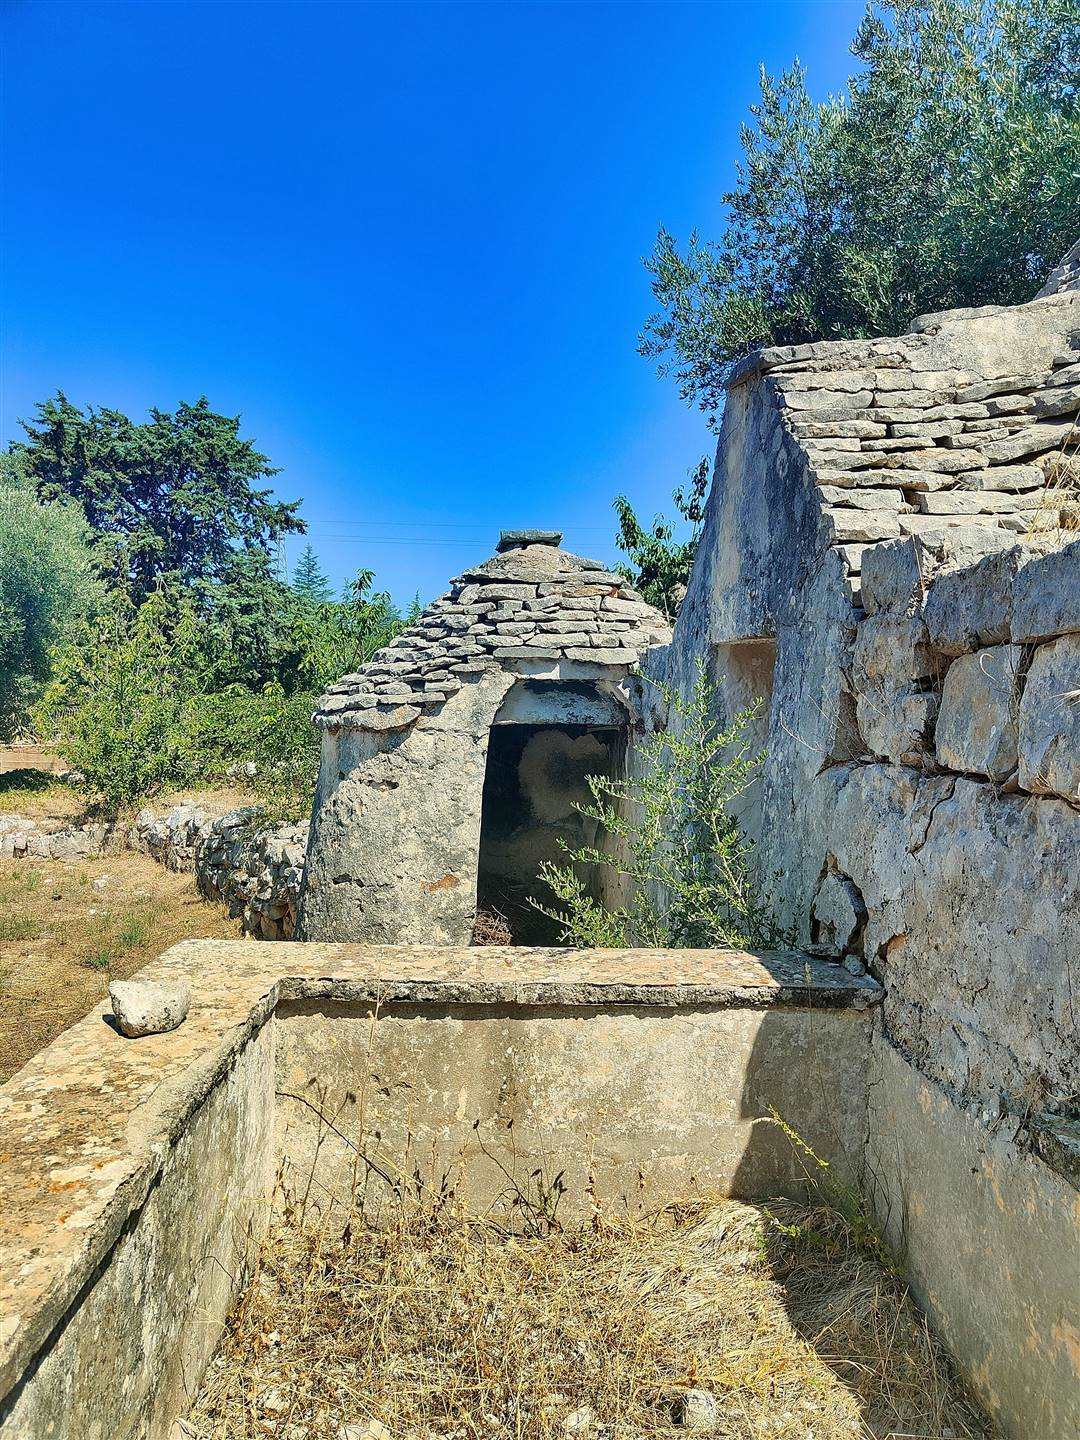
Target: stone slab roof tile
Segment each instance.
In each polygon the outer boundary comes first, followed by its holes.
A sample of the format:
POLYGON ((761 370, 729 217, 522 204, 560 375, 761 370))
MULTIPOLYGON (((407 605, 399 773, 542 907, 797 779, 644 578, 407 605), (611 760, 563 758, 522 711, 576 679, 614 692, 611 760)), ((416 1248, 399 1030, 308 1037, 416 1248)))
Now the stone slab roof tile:
POLYGON ((781 425, 801 455, 804 479, 815 487, 822 510, 819 544, 840 549, 850 574, 857 576, 866 547, 892 537, 967 527, 998 532, 1003 546, 1015 543, 1015 535, 1074 523, 1080 484, 1080 356, 1071 332, 1055 354, 986 343, 988 317, 1004 316, 1025 334, 1045 325, 1048 340, 1078 307, 1079 295, 1058 289, 1051 297, 1016 307, 986 307, 919 318, 908 335, 880 340, 828 341, 759 350, 732 367, 729 391, 759 376, 777 407, 781 425), (958 333, 974 321, 984 339, 956 348, 939 338, 943 332, 958 333))
POLYGON ((527 661, 575 661, 621 672, 637 663, 644 650, 670 640, 668 621, 633 589, 624 577, 594 561, 557 548, 557 531, 504 532, 499 553, 454 578, 450 590, 427 607, 416 623, 376 654, 368 665, 330 686, 313 717, 320 726, 371 729, 400 729, 488 670, 527 661))

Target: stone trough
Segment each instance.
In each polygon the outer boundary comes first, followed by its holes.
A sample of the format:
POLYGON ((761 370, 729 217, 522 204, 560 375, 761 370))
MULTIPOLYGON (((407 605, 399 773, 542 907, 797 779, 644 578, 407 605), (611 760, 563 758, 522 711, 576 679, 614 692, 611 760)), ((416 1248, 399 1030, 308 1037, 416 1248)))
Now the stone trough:
POLYGON ((42 1052, 0 1090, 0 1432, 9 1440, 158 1440, 176 1434, 245 1277, 245 1259, 268 1227, 278 1176, 330 1205, 349 1199, 363 1101, 366 1130, 379 1129, 379 1165, 393 1169, 419 1154, 439 1168, 460 1162, 478 1205, 501 1184, 504 1165, 563 1169, 569 1205, 580 1202, 589 1175, 610 1196, 636 1193, 641 1170, 650 1203, 697 1193, 759 1198, 805 1190, 799 1156, 770 1117, 776 1112, 843 1175, 858 1175, 866 1132, 872 1019, 881 990, 870 977, 793 953, 458 949, 193 941, 175 947, 141 974, 154 980, 188 979, 193 996, 187 1020, 170 1033, 129 1040, 118 1034, 106 1003, 42 1052))

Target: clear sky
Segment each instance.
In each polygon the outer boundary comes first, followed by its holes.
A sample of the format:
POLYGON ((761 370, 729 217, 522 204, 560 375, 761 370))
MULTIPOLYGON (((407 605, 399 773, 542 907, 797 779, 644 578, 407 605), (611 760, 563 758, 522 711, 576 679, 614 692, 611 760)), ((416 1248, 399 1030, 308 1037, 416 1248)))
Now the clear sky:
POLYGON ((863 6, 846 0, 681 4, 81 4, 8 0, 3 4, 4 106, 3 362, 0 442, 15 438, 34 401, 62 387, 74 402, 114 406, 134 416, 204 394, 280 465, 279 494, 303 499, 312 542, 335 584, 365 565, 400 599, 433 597, 456 570, 491 553, 500 527, 562 527, 570 548, 613 559, 612 496, 622 490, 650 517, 710 443, 703 420, 634 348, 652 299, 641 263, 661 222, 678 235, 717 233, 738 153, 738 129, 756 95, 759 62, 775 71, 799 55, 817 95, 842 88, 853 63, 847 49, 863 6))

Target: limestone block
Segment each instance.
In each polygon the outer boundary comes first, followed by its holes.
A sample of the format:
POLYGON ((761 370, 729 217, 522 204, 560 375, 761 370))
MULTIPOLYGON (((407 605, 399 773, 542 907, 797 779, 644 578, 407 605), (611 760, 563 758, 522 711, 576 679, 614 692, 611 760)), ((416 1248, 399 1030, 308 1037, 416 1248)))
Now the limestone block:
POLYGON ((1055 794, 1074 803, 1080 803, 1080 634, 1073 633, 1038 647, 1031 662, 1019 709, 1019 781, 1022 787, 1037 794, 1055 794))
POLYGON ((182 1024, 188 1013, 191 995, 190 986, 186 980, 163 982, 131 980, 113 982, 108 989, 117 1027, 122 1034, 131 1039, 170 1031, 182 1024))
POLYGON ((893 489, 901 486, 905 489, 940 488, 954 484, 952 477, 938 473, 905 471, 902 475, 891 469, 875 468, 854 471, 841 469, 833 465, 831 455, 820 462, 810 461, 807 472, 812 482, 819 487, 861 488, 878 486, 893 489))
POLYGON ((864 510, 873 510, 899 512, 905 505, 903 492, 899 489, 881 488, 868 489, 822 486, 820 489, 821 497, 827 504, 864 510))
POLYGON ((899 391, 952 392, 956 386, 966 384, 972 381, 974 377, 962 371, 954 370, 922 371, 899 369, 894 372, 884 371, 878 372, 876 379, 876 388, 880 391, 899 391))
POLYGON ((930 640, 935 649, 949 655, 959 655, 982 646, 1002 644, 1010 639, 1014 588, 1018 576, 1029 560, 1031 551, 1014 544, 986 557, 973 566, 947 571, 937 577, 930 588, 924 609, 924 616, 930 640))
POLYGON ((834 508, 823 511, 821 519, 821 537, 824 545, 836 544, 867 543, 895 537, 900 534, 897 513, 834 508))
POLYGON ((1015 642, 1037 641, 1080 629, 1080 541, 1075 541, 1064 547, 1033 559, 1017 578, 1014 587, 1011 635, 1015 642))
POLYGON ((991 417, 1022 415, 1032 410, 1036 402, 1030 395, 1006 394, 987 400, 986 404, 991 417))
POLYGON ((895 422, 890 428, 893 435, 899 437, 908 437, 934 440, 960 434, 964 423, 961 419, 941 419, 932 421, 910 422, 895 422))
POLYGON ((862 553, 861 565, 863 605, 869 616, 880 610, 894 608, 906 612, 917 608, 921 603, 924 585, 922 560, 918 541, 911 538, 891 540, 866 548, 862 553))
POLYGON ((984 449, 986 457, 990 462, 1009 461, 1057 448, 1067 437, 1073 429, 1072 423, 1068 421, 1059 422, 1043 421, 1019 431, 1013 436, 989 443, 984 449))
POLYGON ((1039 383, 1039 377, 1034 375, 1017 375, 1013 374, 977 382, 957 392, 957 399, 961 401, 977 401, 1018 391, 1032 388, 1039 383))
POLYGON ((845 420, 823 421, 791 419, 791 430, 798 436, 810 439, 823 439, 827 440, 847 438, 862 439, 882 439, 886 434, 886 425, 867 420, 845 420))
POLYGON ((930 741, 938 702, 934 694, 908 689, 904 691, 881 690, 875 693, 859 693, 856 702, 856 719, 867 750, 873 755, 901 764, 919 764, 930 741))
POLYGON ((1015 770, 1017 763, 1018 679, 1022 654, 1021 647, 1004 645, 988 647, 955 659, 946 673, 936 727, 936 747, 939 764, 948 769, 985 775, 994 780, 1003 780, 1015 770))
POLYGON ((906 514, 899 517, 899 532, 904 535, 937 535, 952 528, 974 528, 995 529, 999 528, 999 519, 991 515, 968 515, 962 516, 915 514, 906 514))
POLYGON ((1045 492, 1037 489, 1032 491, 1005 493, 987 490, 958 490, 920 493, 917 497, 917 505, 921 512, 933 514, 968 515, 1017 512, 1037 508, 1045 492))
POLYGON ((842 418, 849 418, 852 411, 866 408, 871 404, 873 397, 871 391, 842 392, 825 390, 801 391, 790 391, 785 388, 781 394, 781 403, 789 409, 801 412, 812 412, 808 418, 820 417, 822 413, 837 414, 842 418))
POLYGON ((1035 399, 1035 413, 1041 417, 1046 417, 1070 414, 1080 411, 1080 386, 1064 386, 1060 388, 1048 389, 1040 393, 1035 399))
POLYGON ((909 688, 913 682, 930 678, 936 675, 937 663, 930 646, 928 632, 920 616, 889 613, 867 615, 858 628, 852 654, 852 673, 856 690, 862 693, 876 693, 882 689, 903 690, 909 688))
MULTIPOLYGON (((948 450, 938 447, 911 451, 889 457, 888 464, 890 468, 947 473, 959 473, 980 468, 987 462, 981 451, 973 449, 948 450)), ((898 479, 897 483, 907 484, 906 479, 898 479)))

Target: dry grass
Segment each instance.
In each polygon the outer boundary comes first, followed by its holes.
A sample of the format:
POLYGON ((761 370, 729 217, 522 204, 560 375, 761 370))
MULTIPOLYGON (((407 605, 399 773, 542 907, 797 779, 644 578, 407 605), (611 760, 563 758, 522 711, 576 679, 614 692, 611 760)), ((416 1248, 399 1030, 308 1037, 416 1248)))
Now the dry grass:
POLYGON ((0 860, 0 1082, 9 1077, 37 1051, 94 1007, 105 995, 110 979, 127 977, 174 942, 194 936, 237 937, 240 921, 228 919, 223 909, 201 900, 192 877, 167 871, 146 856, 126 853, 74 862, 0 860))
POLYGON ((78 823, 87 813, 87 798, 77 790, 45 771, 33 767, 0 771, 0 813, 12 813, 38 820, 57 820, 78 823))
POLYGON ((732 1201, 688 1204, 638 1219, 595 1216, 580 1226, 514 1234, 493 1220, 470 1217, 447 1195, 421 1209, 402 1204, 388 1222, 376 1227, 359 1217, 312 1220, 289 1210, 257 1257, 253 1280, 234 1313, 183 1433, 204 1440, 234 1440, 271 1435, 293 1440, 535 1440, 573 1436, 626 1440, 676 1435, 680 1396, 695 1388, 715 1397, 714 1435, 742 1440, 854 1440, 858 1437, 986 1437, 989 1433, 951 1380, 947 1365, 900 1283, 834 1210, 778 1204, 764 1209, 732 1201))
POLYGON ((474 946, 505 946, 514 944, 513 934, 508 920, 500 911, 490 908, 482 908, 477 911, 471 935, 470 944, 474 946))

